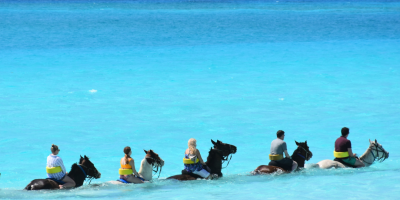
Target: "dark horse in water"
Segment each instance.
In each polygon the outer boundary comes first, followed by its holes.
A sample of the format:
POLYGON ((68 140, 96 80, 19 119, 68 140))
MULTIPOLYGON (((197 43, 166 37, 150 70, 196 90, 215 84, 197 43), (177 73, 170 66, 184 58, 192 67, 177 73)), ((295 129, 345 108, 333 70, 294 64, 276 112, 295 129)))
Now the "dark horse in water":
MULTIPOLYGON (((306 140, 304 143, 295 141, 295 142, 298 147, 293 153, 291 157, 292 159, 298 163, 298 165, 297 169, 302 168, 304 168, 304 165, 306 160, 310 160, 312 156, 312 152, 310 151, 306 140)), ((252 173, 253 174, 268 174, 280 171, 288 173, 291 172, 277 166, 267 165, 261 165, 255 169, 252 173)))
MULTIPOLYGON (((95 178, 100 178, 101 175, 95 167, 93 163, 89 160, 89 158, 85 155, 83 158, 81 155, 80 159, 79 164, 75 163, 73 164, 69 173, 68 174, 69 177, 75 181, 76 185, 75 187, 79 187, 82 186, 86 178, 92 179, 95 178)), ((59 189, 59 184, 54 181, 50 179, 36 179, 32 181, 25 187, 25 190, 31 190, 52 189, 59 189)))
MULTIPOLYGON (((237 150, 236 146, 224 143, 218 140, 215 142, 211 140, 214 146, 215 147, 210 149, 209 154, 207 158, 206 164, 209 169, 210 174, 215 174, 219 176, 217 177, 222 177, 223 175, 221 172, 223 162, 228 161, 228 165, 230 160, 233 156, 230 154, 235 154, 237 150), (230 159, 228 160, 228 155, 231 155, 230 159)), ((190 180, 195 180, 202 177, 192 173, 188 173, 186 170, 182 170, 182 174, 169 177, 166 179, 175 179, 183 181, 190 180)))

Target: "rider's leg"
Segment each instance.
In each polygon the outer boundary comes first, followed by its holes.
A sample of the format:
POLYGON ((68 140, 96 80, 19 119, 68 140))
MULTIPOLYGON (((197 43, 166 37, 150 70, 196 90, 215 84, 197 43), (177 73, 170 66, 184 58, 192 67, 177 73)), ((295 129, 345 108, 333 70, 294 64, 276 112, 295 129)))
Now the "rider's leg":
POLYGON ((65 175, 65 177, 61 180, 66 183, 62 185, 60 185, 60 188, 68 188, 75 187, 76 185, 75 181, 72 179, 67 175, 65 175))
POLYGON ((357 159, 356 160, 356 161, 354 165, 358 168, 363 167, 365 167, 365 165, 361 160, 357 159))
POLYGON ((128 182, 133 183, 144 183, 142 180, 132 175, 129 175, 126 179, 128 182))
POLYGON ((204 169, 202 169, 198 171, 193 171, 193 174, 195 174, 207 179, 210 177, 210 173, 206 170, 204 169))
POLYGON ((298 165, 299 164, 295 161, 293 161, 292 166, 292 171, 295 171, 297 169, 298 165))

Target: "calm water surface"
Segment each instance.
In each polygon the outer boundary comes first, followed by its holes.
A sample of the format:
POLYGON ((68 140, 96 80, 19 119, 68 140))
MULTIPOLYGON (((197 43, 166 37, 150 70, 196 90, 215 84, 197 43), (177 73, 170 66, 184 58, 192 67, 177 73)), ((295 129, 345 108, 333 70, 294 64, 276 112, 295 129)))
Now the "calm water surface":
POLYGON ((78 199, 82 198, 113 199, 149 198, 156 199, 340 199, 396 199, 400 194, 399 130, 400 94, 400 3, 395 1, 220 1, 0 1, 0 199, 78 199), (250 172, 259 165, 268 163, 269 148, 277 130, 285 130, 289 153, 295 149, 295 140, 301 142, 307 141, 314 155, 309 164, 332 158, 333 145, 343 126, 350 127, 353 151, 361 155, 368 146, 368 139, 377 139, 390 154, 389 160, 364 169, 341 169, 333 170, 305 169, 301 173, 282 175, 251 176, 250 172), (45 177, 46 158, 52 143, 59 145, 66 168, 78 161, 80 154, 89 156, 103 176, 78 189, 58 191, 21 191, 31 180, 45 177), (164 178, 180 173, 183 167, 182 158, 190 137, 197 138, 199 148, 204 158, 212 145, 210 139, 218 140, 238 146, 238 150, 221 179, 213 181, 176 182, 164 178), (118 178, 119 159, 123 156, 123 147, 131 146, 137 169, 144 154, 143 149, 153 149, 166 161, 160 177, 152 183, 138 185, 112 185, 107 182, 118 178))

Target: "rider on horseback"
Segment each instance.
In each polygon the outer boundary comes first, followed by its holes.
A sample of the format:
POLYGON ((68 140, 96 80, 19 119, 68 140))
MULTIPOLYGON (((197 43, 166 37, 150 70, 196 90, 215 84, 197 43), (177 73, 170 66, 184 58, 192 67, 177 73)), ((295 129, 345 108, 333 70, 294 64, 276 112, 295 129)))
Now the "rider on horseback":
POLYGON ((292 171, 296 169, 298 165, 297 162, 293 161, 289 155, 287 151, 287 147, 286 142, 283 141, 285 136, 284 131, 280 130, 278 131, 277 132, 277 139, 273 140, 271 143, 270 153, 269 157, 271 161, 269 165, 277 166, 282 168, 288 171, 292 171), (285 153, 285 158, 283 158, 283 153, 285 153))
POLYGON ((335 149, 334 153, 335 161, 337 161, 346 165, 349 165, 353 167, 364 167, 365 165, 363 162, 356 157, 356 154, 353 154, 351 146, 351 142, 347 138, 349 134, 349 128, 345 127, 344 126, 341 130, 341 132, 342 136, 338 138, 335 142, 335 149))
POLYGON ((52 154, 50 154, 47 158, 47 165, 46 169, 47 175, 48 178, 52 179, 58 183, 62 183, 59 185, 60 189, 64 188, 68 188, 75 187, 76 184, 74 180, 69 177, 62 160, 59 156, 57 156, 60 150, 57 145, 52 144, 51 150, 52 154))
POLYGON ((209 179, 210 173, 202 167, 204 166, 202 165, 206 166, 201 156, 200 151, 196 148, 197 144, 196 143, 196 139, 192 138, 188 140, 188 150, 187 148, 185 152, 185 156, 183 159, 184 167, 187 172, 195 174, 207 179, 208 177, 209 179))
POLYGON ((125 154, 125 156, 120 160, 121 168, 119 169, 120 179, 124 180, 130 183, 143 183, 143 177, 142 179, 137 171, 136 172, 134 160, 132 159, 130 155, 132 154, 131 148, 128 146, 126 146, 123 151, 125 154))

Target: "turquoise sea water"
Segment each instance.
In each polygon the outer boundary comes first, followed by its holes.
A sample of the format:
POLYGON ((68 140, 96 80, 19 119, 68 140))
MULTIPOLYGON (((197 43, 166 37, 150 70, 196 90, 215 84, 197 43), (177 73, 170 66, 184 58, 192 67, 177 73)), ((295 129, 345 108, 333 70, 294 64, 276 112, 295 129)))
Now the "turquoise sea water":
POLYGON ((396 199, 400 193, 399 131, 400 93, 400 3, 395 1, 219 1, 0 1, 0 199, 74 199, 83 198, 106 199, 149 199, 327 199, 396 199), (307 141, 314 155, 309 164, 332 158, 333 144, 343 126, 349 127, 353 150, 360 155, 368 148, 368 139, 377 139, 391 155, 386 161, 363 169, 339 169, 333 170, 307 169, 297 174, 251 176, 250 172, 259 165, 268 163, 269 148, 277 130, 285 130, 289 153, 295 149, 294 139, 301 142, 307 141), (79 155, 88 155, 102 174, 101 178, 93 181, 97 186, 86 185, 78 189, 58 191, 21 191, 32 179, 44 178, 46 161, 52 143, 59 145, 62 157, 67 168, 79 159, 79 155), (212 181, 177 182, 164 179, 181 172, 183 154, 190 137, 196 138, 202 155, 206 158, 212 139, 236 145, 238 149, 221 179, 212 181), (118 178, 119 159, 123 156, 122 150, 127 145, 131 146, 137 169, 144 154, 143 149, 154 149, 165 161, 160 178, 152 183, 137 185, 112 185, 107 182, 118 178))

